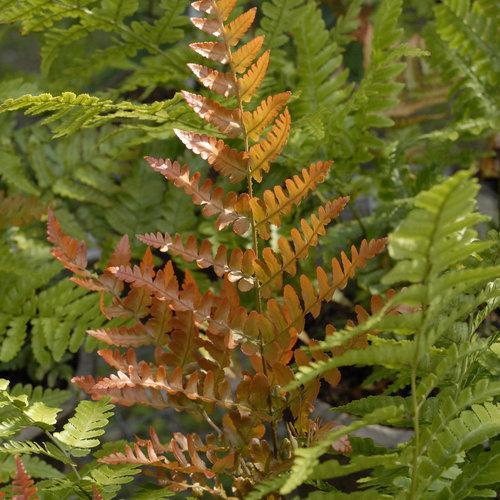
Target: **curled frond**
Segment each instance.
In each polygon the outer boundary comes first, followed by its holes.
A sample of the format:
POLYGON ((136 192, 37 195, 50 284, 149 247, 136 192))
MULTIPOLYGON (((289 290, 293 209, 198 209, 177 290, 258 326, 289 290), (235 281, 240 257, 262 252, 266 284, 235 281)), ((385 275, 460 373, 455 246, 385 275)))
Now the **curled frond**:
POLYGON ((248 161, 244 153, 231 148, 222 141, 214 137, 183 131, 178 129, 174 129, 175 133, 188 149, 199 155, 218 171, 229 178, 230 182, 239 182, 246 178, 248 161))
POLYGON ((212 245, 209 240, 202 240, 199 246, 197 240, 194 236, 190 236, 184 244, 180 235, 176 234, 173 238, 167 233, 163 234, 159 233, 148 233, 150 234, 139 235, 138 239, 149 246, 156 248, 163 252, 168 252, 173 255, 179 255, 187 262, 196 262, 201 269, 212 267, 217 276, 221 277, 227 275, 230 282, 237 282, 240 290, 245 291, 252 289, 254 284, 253 271, 253 265, 255 258, 255 254, 253 250, 247 250, 243 251, 236 247, 228 256, 228 249, 223 245, 218 247, 214 257, 213 252, 212 245))
POLYGON ((249 211, 248 198, 247 194, 239 195, 233 192, 225 194, 223 189, 219 187, 213 187, 213 183, 210 179, 206 179, 200 187, 200 182, 201 174, 197 172, 191 176, 188 166, 182 166, 177 162, 172 162, 167 159, 160 159, 145 157, 152 168, 163 175, 177 187, 182 188, 186 194, 190 196, 195 204, 202 207, 202 214, 208 217, 217 215, 216 225, 218 229, 223 229, 228 226, 232 226, 235 233, 241 235, 245 234, 250 226, 250 221, 246 215, 249 211))
POLYGON ((318 184, 324 181, 333 162, 320 162, 311 164, 307 169, 302 169, 302 177, 296 175, 289 179, 285 180, 285 189, 280 186, 276 186, 271 190, 266 190, 261 199, 256 197, 250 199, 250 206, 255 222, 255 226, 260 236, 265 239, 270 239, 269 225, 272 224, 279 226, 281 223, 281 217, 289 213, 294 205, 299 205, 309 192, 315 189, 318 184))

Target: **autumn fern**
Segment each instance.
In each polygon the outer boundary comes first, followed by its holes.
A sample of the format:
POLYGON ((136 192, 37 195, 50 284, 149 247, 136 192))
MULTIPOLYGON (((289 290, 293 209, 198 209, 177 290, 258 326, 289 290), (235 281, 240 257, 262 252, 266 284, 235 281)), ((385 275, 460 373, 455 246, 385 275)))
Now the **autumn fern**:
MULTIPOLYGON (((169 182, 187 194, 205 217, 216 217, 216 229, 232 231, 250 242, 231 249, 177 234, 150 232, 137 237, 149 246, 139 264, 133 263, 128 238, 122 238, 102 275, 88 269, 86 245, 64 234, 53 213, 49 215, 48 233, 54 256, 74 274, 73 282, 102 294, 101 309, 108 318, 128 318, 128 325, 92 330, 88 333, 109 346, 98 353, 115 372, 97 379, 91 376, 76 377, 73 381, 94 399, 110 397, 114 403, 126 406, 138 404, 160 409, 173 408, 202 415, 215 434, 207 436, 177 433, 164 443, 152 429, 149 437, 99 459, 107 465, 130 464, 161 472, 160 484, 175 492, 190 490, 223 497, 227 494, 221 482, 223 476, 233 477, 233 494, 242 497, 258 482, 289 468, 293 442, 313 442, 331 427, 321 427, 310 417, 320 382, 316 381, 306 390, 284 390, 293 377, 292 362, 302 363, 301 351, 295 351, 307 314, 317 318, 323 305, 385 247, 385 240, 364 241, 332 261, 329 269, 318 267, 315 277, 300 273, 300 263, 349 201, 346 196, 328 202, 271 247, 271 234, 281 226, 284 219, 328 177, 333 163, 319 160, 278 185, 262 190, 259 186, 286 145, 292 119, 287 107, 289 91, 266 97, 259 103, 254 99, 266 75, 271 55, 261 34, 256 39, 247 36, 256 15, 255 7, 233 16, 236 0, 201 0, 191 6, 201 14, 191 19, 194 26, 214 37, 210 40, 191 44, 192 50, 210 61, 224 65, 222 70, 200 64, 188 65, 196 77, 214 96, 183 92, 184 101, 214 132, 200 133, 178 128, 174 132, 187 149, 207 162, 216 175, 202 180, 203 175, 174 160, 146 157, 149 164, 169 182), (187 269, 182 278, 170 259, 158 269, 151 249, 194 263, 201 269, 212 269, 220 282, 203 293, 187 269), (292 415, 285 439, 277 431, 285 411, 292 415), (234 191, 227 192, 213 181, 218 176, 235 185, 234 191), (150 346, 155 353, 147 361, 142 359, 138 346, 150 346)), ((348 454, 349 446, 341 441, 337 449, 348 454)), ((325 377, 335 386, 340 377, 325 377)))

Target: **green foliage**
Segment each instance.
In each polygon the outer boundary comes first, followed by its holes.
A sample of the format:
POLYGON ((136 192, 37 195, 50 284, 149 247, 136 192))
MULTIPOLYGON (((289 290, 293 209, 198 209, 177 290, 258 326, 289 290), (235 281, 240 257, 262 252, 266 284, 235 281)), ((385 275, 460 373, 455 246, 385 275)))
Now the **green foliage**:
POLYGON ((99 445, 99 440, 95 438, 104 434, 104 429, 112 413, 113 405, 110 405, 105 399, 96 402, 84 401, 80 402, 73 417, 69 419, 61 432, 53 433, 56 440, 69 448, 73 454, 88 453, 90 449, 94 448, 99 445))
POLYGON ((341 355, 299 367, 295 380, 288 387, 297 387, 310 382, 335 367, 355 365, 372 365, 390 368, 395 379, 410 371, 410 396, 374 396, 357 400, 335 409, 361 416, 360 420, 337 432, 349 432, 364 424, 378 411, 383 416, 376 421, 413 428, 415 436, 393 453, 363 456, 354 455, 347 465, 333 459, 320 464, 319 457, 328 453, 332 440, 327 437, 314 447, 297 450, 292 471, 281 491, 289 493, 305 481, 325 481, 367 469, 367 477, 358 485, 369 494, 384 492, 396 497, 407 491, 411 498, 466 498, 476 487, 498 485, 498 477, 491 477, 497 456, 481 448, 486 441, 495 449, 500 419, 500 380, 484 372, 483 363, 492 356, 496 337, 480 337, 477 332, 483 320, 500 302, 500 266, 486 254, 493 247, 498 251, 498 243, 492 239, 480 241, 475 226, 485 218, 475 211, 478 186, 470 172, 461 171, 429 190, 420 192, 414 199, 414 207, 389 238, 389 253, 396 263, 381 281, 387 284, 404 283, 408 286, 393 297, 380 311, 358 326, 340 331, 314 348, 330 349, 366 332, 378 331, 377 336, 368 336, 369 344, 365 349, 347 351, 341 355), (406 313, 397 316, 386 316, 388 309, 404 305, 406 313), (398 408, 400 413, 384 416, 383 411, 398 408), (479 463, 484 463, 484 476, 480 472, 479 463))
POLYGON ((58 492, 68 498, 80 497, 81 493, 88 495, 95 487, 106 498, 114 498, 122 486, 133 480, 138 471, 134 465, 110 467, 93 460, 81 468, 80 474, 76 470, 74 458, 87 455, 100 444, 99 436, 104 435, 104 429, 113 413, 113 407, 106 399, 96 402, 82 401, 77 405, 74 415, 65 423, 60 432, 52 432, 58 424, 57 417, 61 410, 56 404, 67 399, 66 391, 44 390, 40 387, 23 386, 18 385, 9 390, 7 381, 2 379, 0 383, 0 482, 0 491, 9 491, 9 486, 1 487, 2 483, 9 483, 15 474, 14 455, 20 455, 29 475, 39 480, 36 485, 40 493, 58 492), (38 430, 37 436, 43 435, 46 440, 39 442, 26 439, 22 434, 34 428, 38 430), (60 471, 64 467, 68 468, 66 474, 60 471), (52 465, 46 462, 43 458, 51 460, 52 465))

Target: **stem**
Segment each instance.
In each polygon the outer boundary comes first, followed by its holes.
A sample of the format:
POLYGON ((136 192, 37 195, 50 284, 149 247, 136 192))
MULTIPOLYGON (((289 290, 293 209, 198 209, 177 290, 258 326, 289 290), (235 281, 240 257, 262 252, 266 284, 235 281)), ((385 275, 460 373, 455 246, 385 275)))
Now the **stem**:
POLYGON ((207 422, 215 431, 218 435, 219 437, 223 435, 223 432, 211 418, 207 413, 205 409, 201 408, 203 417, 204 417, 207 422))
POLYGON ((417 364, 413 363, 411 374, 411 386, 412 392, 413 412, 414 438, 414 449, 412 465, 412 471, 410 495, 409 499, 416 499, 417 481, 417 471, 419 452, 420 445, 419 424, 419 412, 420 406, 418 401, 416 388, 417 367, 418 361, 417 364))
MULTIPOLYGON (((82 479, 78 471, 75 466, 72 462, 71 458, 66 451, 60 444, 53 436, 49 431, 45 431, 46 435, 50 440, 61 452, 68 460, 70 466, 73 472, 79 481, 83 480, 82 479)), ((78 487, 85 496, 90 499, 91 497, 81 486, 77 485, 78 487)))
MULTIPOLYGON (((245 153, 249 153, 249 139, 243 119, 243 103, 238 85, 237 75, 232 57, 231 48, 227 39, 223 20, 217 8, 216 9, 216 16, 218 21, 223 28, 223 40, 225 47, 231 73, 235 82, 236 96, 240 117, 245 148, 245 153)), ((268 403, 271 420, 271 433, 273 445, 273 454, 276 459, 278 455, 278 448, 277 425, 273 417, 273 410, 271 394, 269 391, 268 398, 268 403)), ((255 219, 252 212, 251 217, 252 241, 253 250, 257 258, 259 258, 259 246, 258 237, 255 219)), ((259 349, 262 362, 262 370, 265 377, 268 378, 268 372, 264 356, 264 342, 261 333, 259 336, 259 349)), ((261 284, 257 278, 256 281, 255 291, 257 310, 261 314, 263 309, 262 305, 261 284)), ((247 174, 247 192, 251 199, 253 196, 253 183, 252 174, 249 163, 247 174)))

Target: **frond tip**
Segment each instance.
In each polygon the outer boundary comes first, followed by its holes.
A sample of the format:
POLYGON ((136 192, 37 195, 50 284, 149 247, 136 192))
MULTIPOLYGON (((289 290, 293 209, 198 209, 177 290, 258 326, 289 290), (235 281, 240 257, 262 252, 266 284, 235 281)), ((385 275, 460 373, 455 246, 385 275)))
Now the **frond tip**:
POLYGON ((20 456, 15 456, 16 468, 16 473, 12 484, 13 488, 12 487, 13 498, 19 500, 38 500, 38 490, 34 482, 28 474, 20 456))

